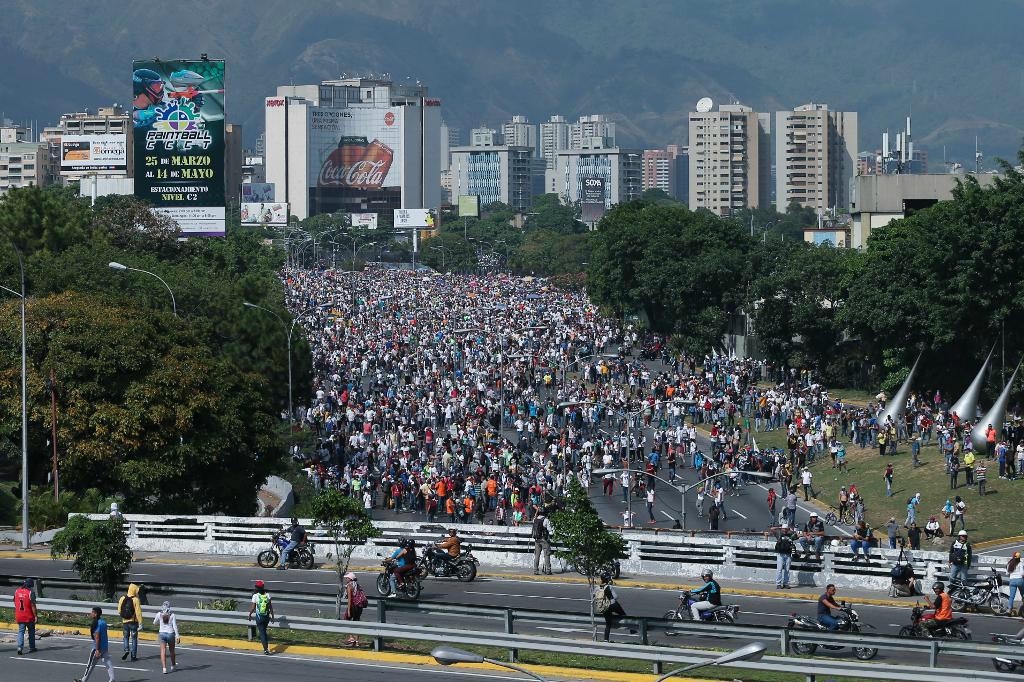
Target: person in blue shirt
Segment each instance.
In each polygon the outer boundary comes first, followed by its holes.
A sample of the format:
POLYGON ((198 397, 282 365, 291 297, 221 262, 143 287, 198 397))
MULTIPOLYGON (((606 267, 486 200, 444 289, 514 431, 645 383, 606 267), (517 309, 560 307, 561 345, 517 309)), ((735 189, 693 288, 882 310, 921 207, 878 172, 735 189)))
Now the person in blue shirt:
POLYGON ((416 558, 414 541, 410 539, 402 538, 396 550, 392 553, 391 558, 395 560, 396 566, 390 577, 390 594, 387 596, 397 596, 398 592, 397 585, 398 576, 404 576, 415 569, 415 562, 416 558))
POLYGON ((648 456, 648 460, 653 466, 656 472, 658 470, 660 462, 660 453, 656 450, 652 450, 648 456))
POLYGON ((704 569, 701 576, 705 583, 702 587, 691 591, 694 597, 702 599, 691 604, 690 608, 694 621, 700 621, 700 612, 708 610, 716 606, 721 606, 721 586, 714 580, 712 571, 708 569, 704 569))
POLYGON ((93 643, 93 649, 85 673, 81 678, 77 678, 74 682, 86 682, 96 666, 101 662, 106 666, 108 677, 108 682, 115 682, 114 669, 109 653, 108 634, 108 627, 106 622, 102 617, 102 608, 93 606, 91 613, 92 617, 91 632, 93 643))

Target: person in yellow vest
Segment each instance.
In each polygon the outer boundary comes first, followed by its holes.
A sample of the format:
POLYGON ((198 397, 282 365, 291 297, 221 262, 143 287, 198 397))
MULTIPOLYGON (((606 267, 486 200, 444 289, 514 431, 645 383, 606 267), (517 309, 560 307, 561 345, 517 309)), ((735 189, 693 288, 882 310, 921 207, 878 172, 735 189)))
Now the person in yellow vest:
POLYGON ((972 487, 975 481, 974 476, 976 457, 973 450, 969 450, 964 454, 963 461, 963 465, 965 466, 966 484, 968 487, 972 487))

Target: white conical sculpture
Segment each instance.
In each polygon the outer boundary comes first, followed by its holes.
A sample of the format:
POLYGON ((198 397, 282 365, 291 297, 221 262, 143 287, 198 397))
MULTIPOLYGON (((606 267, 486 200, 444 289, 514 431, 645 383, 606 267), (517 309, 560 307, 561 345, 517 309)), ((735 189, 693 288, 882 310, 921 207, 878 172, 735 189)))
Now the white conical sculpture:
POLYGON ((905 410, 907 397, 911 388, 918 364, 921 357, 921 352, 915 361, 908 374, 907 378, 879 415, 877 421, 879 425, 885 425, 887 417, 891 417, 894 422, 898 422, 902 417, 905 410))
POLYGON ((976 452, 981 453, 986 451, 986 432, 989 424, 993 425, 998 435, 1002 430, 1006 409, 1013 384, 1020 366, 1020 362, 1008 382, 990 410, 985 414, 983 418, 974 425, 971 431, 972 449, 976 452))
POLYGON ((950 414, 955 412, 959 417, 961 421, 969 421, 973 422, 976 418, 978 402, 980 397, 982 386, 984 382, 984 376, 994 351, 995 344, 989 354, 975 378, 960 398, 954 403, 950 409, 950 414))

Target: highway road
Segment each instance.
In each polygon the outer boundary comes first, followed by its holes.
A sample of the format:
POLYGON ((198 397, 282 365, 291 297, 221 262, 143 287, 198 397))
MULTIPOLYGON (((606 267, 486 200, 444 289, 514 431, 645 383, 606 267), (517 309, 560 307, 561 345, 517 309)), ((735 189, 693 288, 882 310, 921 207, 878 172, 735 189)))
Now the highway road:
MULTIPOLYGON (((421 603, 430 604, 516 607, 563 613, 588 614, 590 602, 585 584, 492 577, 465 584, 447 580, 427 579, 421 603)), ((334 595, 334 572, 324 570, 275 572, 254 567, 136 563, 131 578, 138 582, 170 582, 247 590, 255 579, 264 579, 271 594, 283 597, 292 592, 334 595)), ((783 627, 791 613, 815 614, 816 602, 787 596, 752 596, 731 594, 725 585, 725 602, 740 605, 739 624, 783 627)), ((659 617, 675 605, 678 590, 631 587, 627 576, 617 584, 621 603, 629 615, 659 617)), ((428 613, 388 610, 388 622, 500 631, 504 624, 496 617, 447 616, 439 612, 428 613)), ((911 602, 901 607, 857 604, 857 596, 840 592, 836 597, 854 602, 863 623, 873 626, 873 633, 895 636, 901 626, 909 623, 911 602)), ((13 559, 0 559, 0 575, 73 576, 68 562, 13 559)), ((568 623, 517 622, 517 633, 588 639, 593 635, 587 626, 568 623)), ((991 632, 1015 632, 1020 626, 1018 620, 979 614, 967 614, 976 640, 987 641, 991 632)), ((712 648, 723 646, 721 637, 676 637, 666 630, 653 630, 650 635, 650 642, 712 648)), ((925 657, 892 650, 881 650, 877 660, 926 664, 925 657)), ((315 608, 279 602, 277 614, 317 615, 315 608)), ((987 659, 957 659, 943 658, 945 665, 957 664, 972 667, 991 665, 987 659)), ((357 571, 372 597, 376 573, 357 571)), ((612 639, 619 642, 639 641, 624 628, 613 632, 612 639)), ((198 598, 184 596, 171 599, 179 606, 192 606, 198 598)), ((373 620, 377 617, 372 607, 363 619, 373 620)), ((852 658, 852 652, 839 651, 835 657, 852 658)), ((331 615, 329 606, 319 615, 331 615)), ((644 580, 657 580, 649 575, 644 580)))
MULTIPOLYGON (((368 682, 392 682, 397 679, 433 682, 444 679, 467 680, 522 680, 522 676, 437 666, 406 665, 372 660, 339 659, 281 653, 267 657, 260 653, 188 646, 178 647, 178 669, 166 677, 162 672, 158 649, 155 643, 139 642, 139 660, 135 662, 121 662, 119 656, 121 649, 120 637, 114 638, 112 634, 116 682, 142 682, 148 680, 171 680, 175 682, 236 682, 240 680, 268 682, 284 679, 301 679, 305 682, 336 682, 340 680, 357 680, 368 682)), ((91 647, 87 637, 53 637, 40 640, 38 653, 17 657, 14 644, 0 642, 0 679, 14 681, 31 680, 35 682, 68 682, 82 675, 91 647)), ((105 668, 93 672, 89 682, 107 682, 105 668)))

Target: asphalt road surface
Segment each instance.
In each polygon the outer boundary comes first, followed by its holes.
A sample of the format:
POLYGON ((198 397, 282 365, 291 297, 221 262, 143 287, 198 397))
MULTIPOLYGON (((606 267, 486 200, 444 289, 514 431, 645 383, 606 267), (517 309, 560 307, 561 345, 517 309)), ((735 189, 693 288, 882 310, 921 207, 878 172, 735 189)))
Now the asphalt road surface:
MULTIPOLYGON (((497 606, 566 613, 588 614, 590 602, 586 585, 493 577, 465 584, 443 579, 428 579, 425 583, 421 604, 497 606)), ((279 572, 252 567, 136 563, 130 579, 139 582, 166 582, 246 589, 257 579, 264 579, 272 596, 284 597, 289 593, 335 594, 335 573, 321 570, 279 572)), ((815 614, 816 602, 784 596, 751 596, 730 594, 724 586, 724 602, 740 605, 739 624, 784 627, 791 613, 815 614)), ((627 575, 617 585, 620 600, 628 615, 658 617, 676 606, 678 590, 630 587, 627 575)), ((387 621, 415 625, 501 631, 504 623, 497 617, 450 616, 438 611, 428 613, 388 610, 387 621)), ((836 597, 853 602, 863 623, 874 627, 865 631, 895 637, 900 627, 909 623, 911 602, 902 607, 857 604, 857 596, 840 592, 836 597)), ((1 559, 0 575, 73 576, 68 562, 9 559, 1 559)), ((517 623, 518 633, 585 639, 592 638, 592 630, 584 624, 527 622, 517 623)), ((989 641, 989 633, 1017 631, 1021 626, 1017 619, 967 613, 975 641, 989 641)), ((677 646, 722 647, 722 637, 680 637, 658 628, 650 633, 650 642, 677 646)), ((926 656, 882 649, 877 660, 927 664, 926 656)), ((315 608, 278 601, 277 614, 304 616, 317 615, 315 608)), ((942 657, 942 665, 988 668, 989 660, 942 657)), ((370 596, 374 596, 376 573, 357 571, 370 596)), ((624 628, 612 632, 612 639, 619 642, 639 641, 624 628)), ((191 606, 195 600, 183 595, 171 599, 180 606, 191 606)), ((852 651, 834 652, 837 658, 852 658, 852 651)), ((372 607, 364 620, 377 619, 372 607)), ((329 616, 330 607, 318 615, 329 616)), ((777 648, 777 640, 766 640, 777 648)))

